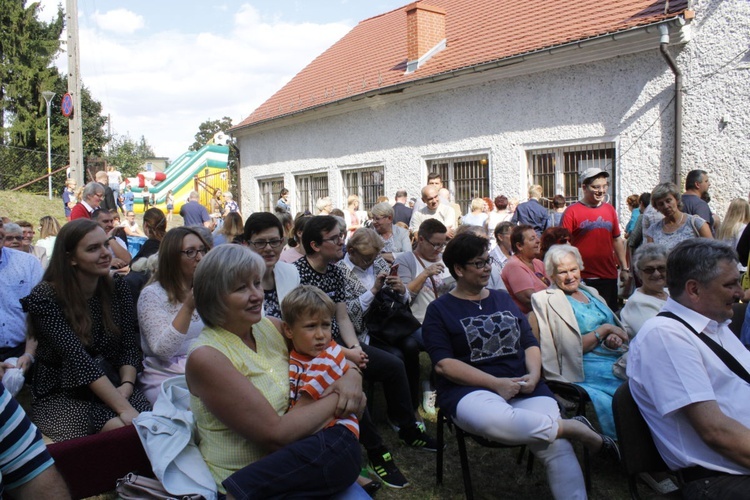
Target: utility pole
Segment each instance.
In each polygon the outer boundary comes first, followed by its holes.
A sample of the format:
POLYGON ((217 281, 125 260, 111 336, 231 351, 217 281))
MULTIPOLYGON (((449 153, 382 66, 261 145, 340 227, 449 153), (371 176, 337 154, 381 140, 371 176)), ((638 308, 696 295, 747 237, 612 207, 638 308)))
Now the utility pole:
POLYGON ((69 147, 70 177, 76 180, 79 186, 85 185, 84 178, 82 127, 81 90, 79 42, 77 6, 77 0, 66 0, 67 51, 68 57, 68 92, 73 100, 73 114, 69 121, 69 147))

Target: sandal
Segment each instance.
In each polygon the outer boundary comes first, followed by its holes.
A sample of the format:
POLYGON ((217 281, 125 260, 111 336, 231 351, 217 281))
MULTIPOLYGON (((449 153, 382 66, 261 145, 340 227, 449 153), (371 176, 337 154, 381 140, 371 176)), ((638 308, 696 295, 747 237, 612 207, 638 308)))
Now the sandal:
POLYGON ((573 416, 571 419, 582 423, 594 432, 598 434, 602 440, 602 445, 598 453, 600 454, 604 453, 613 457, 619 462, 621 461, 621 455, 619 449, 615 440, 610 437, 600 433, 598 433, 594 427, 586 417, 582 416, 573 416))

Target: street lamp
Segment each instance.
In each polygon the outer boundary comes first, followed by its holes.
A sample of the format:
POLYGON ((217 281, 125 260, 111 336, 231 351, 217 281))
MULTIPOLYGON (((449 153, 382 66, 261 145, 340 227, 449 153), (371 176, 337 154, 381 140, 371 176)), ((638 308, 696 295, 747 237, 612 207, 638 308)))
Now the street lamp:
POLYGON ((47 128, 47 149, 48 177, 48 192, 49 200, 52 200, 51 156, 51 135, 50 128, 51 106, 51 101, 55 94, 53 91, 43 91, 42 94, 46 102, 47 128))

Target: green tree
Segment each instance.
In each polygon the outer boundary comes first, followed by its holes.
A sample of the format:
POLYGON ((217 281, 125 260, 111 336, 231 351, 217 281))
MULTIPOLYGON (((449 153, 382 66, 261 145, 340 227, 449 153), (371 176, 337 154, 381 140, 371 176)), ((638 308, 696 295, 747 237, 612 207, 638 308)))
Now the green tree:
POLYGON ((189 148, 190 151, 196 151, 207 144, 217 132, 227 132, 232 126, 232 122, 231 118, 225 116, 220 120, 210 120, 205 121, 199 125, 199 131, 195 135, 195 141, 189 148))
MULTIPOLYGON (((196 151, 207 144, 217 132, 222 132, 227 133, 229 129, 233 126, 231 118, 226 116, 219 120, 210 120, 205 121, 199 125, 199 131, 195 135, 195 141, 188 149, 192 151, 196 151)), ((239 194, 237 191, 237 170, 239 163, 239 150, 233 142, 229 142, 229 147, 228 166, 230 173, 230 182, 232 186, 233 195, 239 199, 239 194)))
POLYGON ((44 109, 45 104, 41 94, 43 90, 52 88, 59 77, 57 71, 53 66, 54 59, 60 48, 60 37, 63 27, 63 11, 59 5, 56 18, 50 23, 39 21, 37 17, 40 6, 38 2, 28 3, 24 0, 0 0, 0 130, 0 144, 10 144, 21 147, 36 149, 43 137, 46 144, 46 133, 40 137, 38 131, 44 129, 46 124, 44 109))
POLYGON ((146 159, 155 157, 152 147, 147 142, 143 135, 139 141, 134 141, 128 136, 120 136, 114 135, 110 142, 110 152, 107 156, 107 160, 109 164, 117 167, 124 177, 134 177, 139 171, 139 169, 146 159))

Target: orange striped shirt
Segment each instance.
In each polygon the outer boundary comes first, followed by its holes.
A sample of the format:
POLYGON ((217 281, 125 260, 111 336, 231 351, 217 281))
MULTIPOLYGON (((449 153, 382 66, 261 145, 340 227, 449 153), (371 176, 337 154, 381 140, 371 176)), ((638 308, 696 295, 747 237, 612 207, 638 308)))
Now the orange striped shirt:
MULTIPOLYGON (((289 409, 291 409, 299 398, 302 392, 309 394, 314 400, 318 400, 327 388, 347 372, 349 368, 341 348, 333 339, 326 349, 316 357, 311 357, 300 353, 294 350, 290 352, 289 372, 290 388, 290 400, 289 409)), ((338 418, 331 421, 327 427, 339 424, 347 427, 359 439, 359 428, 357 416, 351 413, 347 418, 338 418)))

